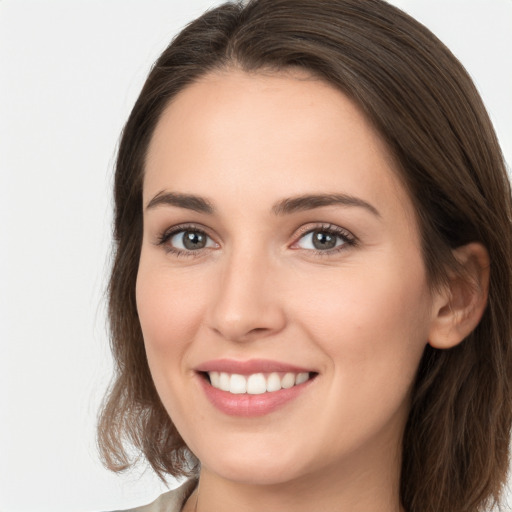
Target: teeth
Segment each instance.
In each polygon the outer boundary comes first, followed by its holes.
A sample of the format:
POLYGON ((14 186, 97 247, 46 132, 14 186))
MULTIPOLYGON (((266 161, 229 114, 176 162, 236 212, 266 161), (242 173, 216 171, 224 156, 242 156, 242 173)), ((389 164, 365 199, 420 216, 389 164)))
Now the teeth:
POLYGON ((209 375, 212 386, 213 386, 220 389, 221 388, 220 381, 220 377, 219 372, 210 372, 209 375))
POLYGON ((299 373, 296 378, 295 383, 297 385, 301 384, 305 382, 309 379, 309 373, 299 373))
POLYGON ((266 381, 264 375, 261 373, 255 374, 249 376, 247 380, 247 393, 252 394, 261 394, 266 392, 266 381))
POLYGON ((228 374, 226 373, 221 373, 219 376, 219 389, 223 390, 224 391, 230 391, 230 378, 228 374))
POLYGON ((268 374, 258 373, 247 376, 236 374, 230 374, 223 372, 217 372, 213 371, 208 373, 211 384, 215 388, 235 394, 251 394, 255 395, 287 389, 305 382, 310 379, 310 374, 306 372, 296 374, 289 372, 284 374, 280 374, 276 372, 268 374))
POLYGON ((247 389, 247 380, 244 376, 236 374, 232 374, 230 378, 230 385, 229 392, 235 394, 242 394, 246 393, 247 389))
POLYGON ((285 389, 289 389, 295 385, 295 375, 292 373, 286 373, 281 382, 281 386, 285 389))
POLYGON ((268 378, 267 381, 267 387, 266 385, 267 392, 272 392, 277 391, 281 389, 281 380, 278 374, 276 373, 271 373, 268 378))

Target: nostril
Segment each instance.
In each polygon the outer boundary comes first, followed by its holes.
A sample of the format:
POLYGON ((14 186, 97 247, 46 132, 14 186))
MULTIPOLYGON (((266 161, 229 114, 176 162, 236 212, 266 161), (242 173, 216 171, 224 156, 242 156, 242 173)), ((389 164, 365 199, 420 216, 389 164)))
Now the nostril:
POLYGON ((265 328, 254 328, 247 334, 255 333, 253 334, 260 333, 267 331, 267 329, 265 328))

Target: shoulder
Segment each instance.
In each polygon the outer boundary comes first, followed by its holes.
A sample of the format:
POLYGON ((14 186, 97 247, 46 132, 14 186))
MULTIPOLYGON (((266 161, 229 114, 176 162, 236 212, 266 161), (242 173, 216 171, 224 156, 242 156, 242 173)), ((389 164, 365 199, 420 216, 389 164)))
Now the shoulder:
POLYGON ((195 488, 197 484, 197 479, 190 479, 179 487, 163 494, 150 504, 122 511, 112 511, 115 512, 180 512, 184 504, 195 488))

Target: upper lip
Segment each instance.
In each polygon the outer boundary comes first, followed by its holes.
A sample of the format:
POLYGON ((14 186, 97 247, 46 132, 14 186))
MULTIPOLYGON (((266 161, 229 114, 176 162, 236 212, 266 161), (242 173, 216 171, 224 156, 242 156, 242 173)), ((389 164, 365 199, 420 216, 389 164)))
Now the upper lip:
POLYGON ((313 370, 282 362, 263 359, 256 359, 241 361, 230 359, 216 359, 202 363, 194 369, 198 372, 209 372, 213 371, 233 374, 248 375, 258 373, 286 372, 295 373, 311 372, 313 370))

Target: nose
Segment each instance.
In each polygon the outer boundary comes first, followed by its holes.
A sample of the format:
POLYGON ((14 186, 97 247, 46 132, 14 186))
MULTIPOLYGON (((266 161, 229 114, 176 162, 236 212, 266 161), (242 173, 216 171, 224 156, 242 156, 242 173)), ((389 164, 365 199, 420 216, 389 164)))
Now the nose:
POLYGON ((259 254, 249 254, 234 254, 223 263, 223 268, 214 284, 215 288, 207 316, 209 327, 214 330, 217 334, 230 341, 243 342, 254 340, 278 333, 285 327, 286 317, 282 302, 278 294, 279 282, 279 270, 274 267, 268 259, 259 254))

